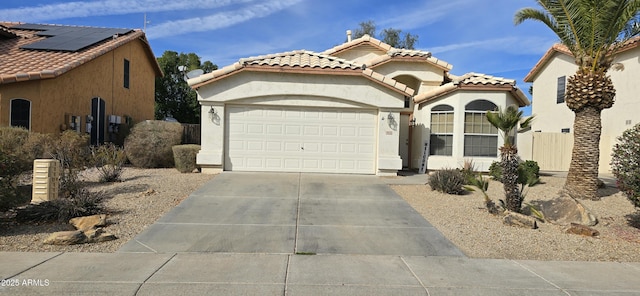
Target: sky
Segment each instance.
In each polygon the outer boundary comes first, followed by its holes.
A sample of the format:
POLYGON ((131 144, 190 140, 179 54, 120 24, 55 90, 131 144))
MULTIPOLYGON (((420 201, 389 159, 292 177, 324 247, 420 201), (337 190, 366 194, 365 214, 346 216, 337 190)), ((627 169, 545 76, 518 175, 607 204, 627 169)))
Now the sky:
MULTIPOLYGON (((0 20, 4 21, 102 27, 144 29, 155 55, 159 57, 166 50, 198 54, 203 62, 208 60, 221 67, 231 64, 242 58, 302 49, 320 52, 346 42, 346 30, 359 28, 359 23, 370 20, 375 22, 379 32, 386 28, 398 29, 419 36, 416 49, 432 52, 433 56, 453 65, 452 74, 458 75, 473 72, 515 79, 518 87, 528 94, 529 85, 522 80, 542 56, 558 40, 551 31, 541 23, 529 21, 517 26, 512 22, 515 12, 524 7, 536 7, 535 0, 301 0, 104 0, 82 1, 48 0, 1 0, 0 5, 0 20)), ((525 108, 525 114, 530 114, 530 108, 525 108)))

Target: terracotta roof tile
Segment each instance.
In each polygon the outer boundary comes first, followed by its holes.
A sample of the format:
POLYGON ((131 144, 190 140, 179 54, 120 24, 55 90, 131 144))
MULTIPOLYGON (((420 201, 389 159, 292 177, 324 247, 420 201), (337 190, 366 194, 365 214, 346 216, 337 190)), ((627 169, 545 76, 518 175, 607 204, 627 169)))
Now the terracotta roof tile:
POLYGON ((318 71, 327 70, 336 71, 350 71, 354 73, 358 73, 379 83, 384 84, 398 91, 405 93, 412 96, 415 91, 403 84, 381 74, 377 73, 363 65, 356 64, 347 60, 328 55, 305 50, 297 50, 288 52, 265 55, 241 59, 235 63, 212 72, 188 80, 188 84, 194 88, 197 88, 205 84, 210 83, 239 71, 247 69, 262 69, 266 70, 273 69, 277 69, 285 71, 295 71, 299 70, 318 71))
POLYGON ((504 89, 510 91, 518 101, 521 107, 529 105, 530 103, 527 97, 520 89, 516 87, 516 82, 515 80, 472 72, 459 76, 449 74, 450 82, 432 90, 419 94, 414 97, 414 102, 419 104, 428 102, 459 89, 469 88, 476 89, 481 89, 485 88, 489 89, 493 88, 504 89))
POLYGON ((0 52, 3 57, 0 66, 0 85, 19 81, 52 78, 90 61, 131 41, 139 39, 145 43, 150 59, 156 71, 156 75, 161 76, 162 72, 145 37, 144 33, 140 30, 133 30, 129 33, 115 38, 110 38, 75 52, 65 51, 24 49, 19 47, 45 39, 46 37, 36 35, 39 31, 11 28, 22 23, 0 22, 4 29, 13 33, 18 37, 8 39, 0 38, 0 52))

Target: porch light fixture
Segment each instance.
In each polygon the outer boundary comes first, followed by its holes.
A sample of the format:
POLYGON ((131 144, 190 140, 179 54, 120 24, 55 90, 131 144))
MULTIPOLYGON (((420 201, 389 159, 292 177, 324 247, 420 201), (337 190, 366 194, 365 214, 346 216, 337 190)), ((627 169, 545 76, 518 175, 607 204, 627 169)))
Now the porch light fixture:
POLYGON ((212 107, 214 106, 211 106, 209 111, 208 111, 211 116, 216 115, 217 113, 217 111, 212 107))
POLYGON ((388 120, 390 121, 394 120, 394 119, 393 115, 390 111, 387 117, 388 120))
POLYGON ((409 125, 413 127, 416 126, 416 119, 414 118, 412 118, 409 123, 411 124, 409 125))

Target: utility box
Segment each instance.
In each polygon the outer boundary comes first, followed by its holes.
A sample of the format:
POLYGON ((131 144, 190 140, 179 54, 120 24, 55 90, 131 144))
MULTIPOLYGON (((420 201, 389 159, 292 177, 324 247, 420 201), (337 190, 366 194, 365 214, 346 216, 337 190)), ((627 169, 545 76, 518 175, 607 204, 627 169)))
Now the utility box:
POLYGON ((56 199, 58 198, 60 174, 61 172, 61 167, 58 160, 50 159, 36 159, 34 162, 33 172, 32 195, 31 203, 39 203, 56 199))

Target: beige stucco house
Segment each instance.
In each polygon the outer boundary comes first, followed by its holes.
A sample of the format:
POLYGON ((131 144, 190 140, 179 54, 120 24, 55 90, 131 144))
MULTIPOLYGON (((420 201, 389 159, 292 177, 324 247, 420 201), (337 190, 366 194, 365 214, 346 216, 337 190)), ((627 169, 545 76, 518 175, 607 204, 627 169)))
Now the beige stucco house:
MULTIPOLYGON (((531 143, 530 154, 524 153, 523 158, 538 160, 541 164, 541 169, 560 170, 568 170, 571 154, 574 113, 565 105, 564 98, 567 78, 575 73, 577 69, 573 57, 564 45, 556 44, 550 48, 524 79, 524 81, 533 83, 532 113, 536 116, 531 129, 535 140, 539 138, 539 143, 547 138, 552 139, 546 145, 531 143), (563 137, 560 133, 568 134, 563 137)), ((602 115, 602 134, 600 144, 599 172, 604 173, 611 172, 610 165, 612 149, 617 137, 640 121, 638 114, 640 110, 640 59, 640 37, 636 37, 619 51, 614 61, 614 67, 608 72, 613 82, 616 92, 615 102, 612 108, 603 110, 602 115)))
POLYGON ((398 49, 366 35, 320 53, 302 50, 247 58, 219 70, 190 79, 188 83, 197 91, 202 113, 202 149, 196 159, 205 172, 218 172, 222 170, 248 171, 342 173, 392 175, 403 169, 437 169, 460 166, 465 159, 472 159, 480 169, 487 169, 491 162, 497 160, 499 135, 486 121, 484 114, 489 110, 513 104, 524 106, 530 103, 512 80, 473 73, 457 76, 449 74, 452 66, 424 51, 398 49))

